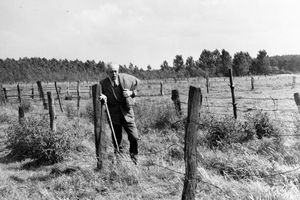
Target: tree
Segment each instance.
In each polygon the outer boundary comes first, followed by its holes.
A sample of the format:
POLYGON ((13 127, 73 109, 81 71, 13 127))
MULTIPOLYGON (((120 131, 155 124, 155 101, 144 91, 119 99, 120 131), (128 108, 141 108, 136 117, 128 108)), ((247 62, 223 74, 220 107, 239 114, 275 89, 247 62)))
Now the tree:
POLYGON ((151 71, 151 69, 152 69, 150 65, 147 66, 147 71, 151 71))
POLYGON ((233 74, 236 76, 241 76, 249 74, 249 70, 252 62, 252 60, 248 52, 242 52, 242 51, 235 54, 234 55, 232 69, 233 67, 233 74))
POLYGON ((160 70, 163 71, 169 71, 171 68, 166 60, 164 60, 162 64, 160 66, 160 70))
POLYGON ((206 71, 207 75, 212 76, 214 76, 216 72, 217 68, 220 64, 220 54, 218 50, 216 50, 212 52, 208 50, 204 49, 201 54, 198 62, 199 66, 202 70, 206 71))
POLYGON ((232 67, 232 58, 230 54, 224 49, 222 49, 220 57, 221 59, 221 67, 219 68, 218 73, 222 74, 224 76, 228 76, 228 69, 232 67))
POLYGON ((184 61, 182 57, 182 55, 176 55, 175 59, 173 61, 173 65, 175 72, 178 72, 184 69, 184 61))
POLYGON ((270 61, 266 51, 264 50, 260 50, 258 53, 256 60, 253 63, 251 71, 254 73, 259 74, 266 74, 270 73, 270 61))

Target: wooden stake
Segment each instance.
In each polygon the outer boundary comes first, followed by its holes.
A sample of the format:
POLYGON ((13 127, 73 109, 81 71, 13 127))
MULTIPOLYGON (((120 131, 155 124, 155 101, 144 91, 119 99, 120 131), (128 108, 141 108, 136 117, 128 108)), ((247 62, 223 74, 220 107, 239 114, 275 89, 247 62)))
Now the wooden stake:
POLYGON ((251 77, 251 90, 254 90, 254 77, 251 77))
POLYGON ((32 84, 31 93, 31 98, 34 99, 34 88, 32 84))
POLYGON ((18 99, 19 103, 21 103, 21 93, 19 83, 17 85, 18 99))
POLYGON ((174 103, 176 112, 179 117, 183 116, 182 115, 181 105, 180 101, 179 94, 178 90, 172 90, 172 94, 171 98, 174 103))
POLYGON ((19 123, 22 124, 24 120, 25 114, 23 107, 19 106, 18 112, 19 118, 19 123))
POLYGON ((61 101, 60 94, 60 93, 57 86, 57 82, 55 80, 54 85, 55 83, 55 88, 57 96, 57 97, 59 104, 61 112, 64 112, 61 101))
POLYGON ((97 163, 97 169, 101 170, 102 169, 106 167, 105 165, 105 161, 107 158, 107 153, 106 155, 107 149, 107 137, 105 132, 104 123, 104 117, 105 115, 103 106, 99 99, 99 97, 102 92, 101 86, 100 84, 96 84, 92 86, 93 105, 94 113, 94 124, 95 144, 97 163))
POLYGON ((47 92, 48 101, 49 109, 50 125, 51 130, 55 132, 56 130, 55 114, 54 103, 54 99, 52 98, 52 94, 49 90, 49 92, 47 92))
POLYGON ((49 109, 48 108, 44 94, 44 93, 41 81, 37 81, 37 84, 39 92, 40 99, 42 100, 43 104, 45 110, 49 109))
POLYGON ((5 104, 5 98, 4 95, 5 97, 4 93, 4 89, 1 83, 0 85, 0 104, 1 106, 4 102, 5 104))
POLYGON ((230 84, 232 99, 233 110, 234 118, 237 119, 237 111, 235 99, 234 90, 233 80, 232 76, 232 72, 231 68, 229 68, 229 72, 230 84))
POLYGON ((300 114, 300 100, 299 93, 294 93, 294 99, 298 109, 298 110, 300 114))
POLYGON ((207 74, 206 79, 206 83, 207 93, 209 93, 209 76, 207 74))
POLYGON ((80 91, 80 81, 77 81, 77 109, 78 119, 80 116, 80 98, 81 100, 80 91))
POLYGON ((163 90, 163 84, 164 83, 160 82, 160 95, 163 96, 164 95, 163 90))
POLYGON ((188 107, 188 111, 187 122, 185 132, 185 144, 184 149, 185 171, 185 175, 184 186, 182 194, 182 200, 194 200, 195 198, 196 189, 198 180, 197 179, 197 136, 198 126, 197 122, 199 122, 199 115, 200 109, 202 105, 202 98, 201 89, 196 87, 190 86, 189 92, 188 107))
POLYGON ((3 88, 4 97, 7 102, 8 100, 7 92, 6 88, 3 88))

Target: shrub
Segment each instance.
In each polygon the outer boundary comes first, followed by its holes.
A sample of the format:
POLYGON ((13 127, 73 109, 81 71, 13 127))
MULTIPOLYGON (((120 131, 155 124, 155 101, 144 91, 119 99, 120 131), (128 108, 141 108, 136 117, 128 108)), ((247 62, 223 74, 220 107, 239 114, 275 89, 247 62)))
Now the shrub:
POLYGON ((32 111, 33 108, 32 107, 31 103, 28 101, 22 101, 20 106, 22 107, 24 112, 26 113, 32 111))
POLYGON ((238 128, 237 123, 233 118, 218 118, 211 116, 212 117, 205 119, 207 120, 204 125, 205 125, 207 129, 207 133, 205 138, 207 143, 210 148, 222 148, 235 142, 239 141, 241 136, 238 132, 238 128))
POLYGON ((161 129, 159 130, 170 128, 175 121, 179 119, 178 118, 175 110, 171 104, 167 102, 163 103, 157 104, 153 102, 149 102, 143 101, 145 102, 139 103, 134 107, 134 111, 136 116, 136 122, 139 130, 146 131, 152 128, 153 129, 161 129))
POLYGON ((90 122, 93 122, 94 121, 94 117, 93 102, 91 101, 87 103, 85 107, 85 111, 84 115, 87 117, 90 122))
POLYGON ((247 124, 247 126, 245 126, 245 130, 257 136, 258 139, 262 139, 264 137, 269 137, 267 138, 273 137, 277 137, 280 135, 280 131, 279 128, 277 128, 271 120, 269 114, 265 112, 259 111, 258 111, 250 115, 249 115, 245 117, 247 124))
POLYGON ((73 103, 67 103, 66 106, 65 110, 66 112, 67 117, 70 119, 72 119, 76 117, 77 115, 77 110, 74 105, 73 103))
POLYGON ((58 126, 56 132, 52 132, 49 127, 49 122, 45 119, 41 119, 33 117, 29 118, 26 118, 22 124, 13 124, 8 130, 7 136, 8 148, 11 149, 13 155, 20 158, 27 158, 36 159, 42 163, 55 163, 60 161, 67 155, 69 151, 73 150, 80 139, 78 132, 74 128, 67 125, 65 126, 58 126))
POLYGON ((244 121, 236 121, 231 117, 227 117, 219 118, 212 116, 208 116, 202 117, 202 121, 203 129, 207 131, 207 134, 205 138, 207 143, 209 147, 214 148, 222 148, 233 143, 243 143, 252 140, 256 138, 261 139, 264 137, 270 138, 271 137, 276 137, 276 144, 281 144, 281 137, 279 137, 280 130, 272 123, 267 113, 258 112, 251 115, 246 116, 244 121))

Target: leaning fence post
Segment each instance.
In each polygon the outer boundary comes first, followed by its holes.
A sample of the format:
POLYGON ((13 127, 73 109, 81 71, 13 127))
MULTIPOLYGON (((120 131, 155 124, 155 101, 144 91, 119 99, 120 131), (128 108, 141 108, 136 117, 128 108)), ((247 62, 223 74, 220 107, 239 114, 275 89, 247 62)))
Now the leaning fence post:
POLYGON ((237 119, 237 109, 235 100, 234 89, 232 74, 232 72, 231 68, 229 68, 229 72, 230 84, 232 99, 233 110, 234 118, 237 119))
POLYGON ((100 84, 96 84, 92 86, 93 105, 94 115, 94 124, 95 144, 97 163, 97 169, 102 170, 105 166, 105 160, 107 157, 106 153, 107 149, 107 139, 104 126, 104 117, 105 115, 103 106, 99 99, 99 97, 102 92, 101 86, 100 84))
POLYGON ((160 82, 160 95, 163 96, 164 95, 163 90, 163 84, 164 83, 160 82))
POLYGON ((182 200, 194 200, 195 198, 196 189, 199 178, 196 177, 197 167, 197 133, 198 129, 199 115, 200 109, 202 105, 202 98, 201 89, 196 87, 190 86, 189 92, 188 105, 188 110, 187 121, 185 131, 185 144, 184 149, 185 171, 185 177, 183 190, 182 195, 182 200))
POLYGON ((63 109, 60 96, 60 92, 58 90, 57 83, 55 80, 54 85, 55 83, 55 88, 57 96, 57 97, 59 104, 61 112, 64 112, 63 109))
POLYGON ((254 90, 254 77, 251 77, 251 90, 254 90))
POLYGON ((77 109, 78 119, 80 116, 80 98, 81 100, 80 91, 80 81, 77 81, 77 109))
POLYGON ((294 93, 294 99, 298 109, 298 110, 300 114, 300 100, 299 93, 294 93))
POLYGON ((6 88, 3 88, 4 97, 7 102, 8 100, 7 92, 6 88))
POLYGON ((19 124, 22 124, 24 120, 25 114, 24 110, 22 106, 19 106, 18 113, 19 124))
POLYGON ((54 103, 54 101, 52 97, 52 94, 49 90, 49 92, 47 92, 48 101, 49 109, 50 125, 51 130, 55 132, 56 130, 55 114, 54 103))
POLYGON ((19 103, 21 103, 21 92, 20 87, 18 82, 17 86, 18 98, 19 103))
POLYGON ((42 100, 45 111, 46 110, 48 109, 46 101, 44 94, 44 92, 42 86, 41 81, 37 81, 38 90, 39 90, 40 99, 42 100))
POLYGON ((181 117, 182 113, 181 109, 181 105, 180 101, 179 94, 178 90, 172 90, 171 99, 174 103, 176 112, 179 117, 181 117))

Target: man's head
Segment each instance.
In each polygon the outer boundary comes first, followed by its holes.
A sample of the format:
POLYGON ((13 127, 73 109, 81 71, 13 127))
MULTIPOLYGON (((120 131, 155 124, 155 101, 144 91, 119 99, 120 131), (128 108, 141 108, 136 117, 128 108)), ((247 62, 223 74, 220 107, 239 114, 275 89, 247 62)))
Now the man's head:
POLYGON ((114 79, 115 81, 118 75, 119 69, 119 65, 114 64, 110 63, 108 65, 107 63, 106 71, 107 75, 111 78, 110 79, 114 81, 114 79))

